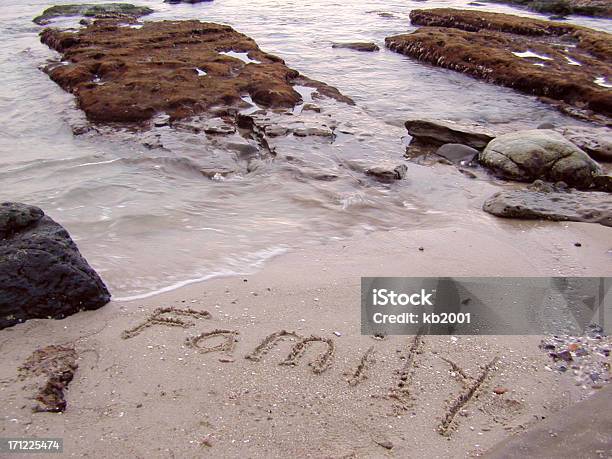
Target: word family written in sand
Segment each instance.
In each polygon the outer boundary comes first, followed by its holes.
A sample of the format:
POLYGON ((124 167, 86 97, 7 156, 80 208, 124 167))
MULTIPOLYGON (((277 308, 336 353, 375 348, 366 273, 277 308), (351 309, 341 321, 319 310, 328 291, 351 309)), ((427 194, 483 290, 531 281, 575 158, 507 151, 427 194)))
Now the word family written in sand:
MULTIPOLYGON (((310 346, 317 342, 325 347, 308 364, 314 374, 319 375, 328 370, 333 364, 336 349, 334 340, 314 335, 303 336, 294 331, 280 330, 265 337, 245 358, 253 362, 260 362, 264 356, 283 341, 291 341, 291 347, 287 356, 278 365, 296 367, 310 346)), ((458 396, 452 399, 446 409, 437 428, 439 435, 449 436, 455 429, 458 422, 457 416, 466 405, 477 398, 499 363, 496 357, 483 367, 477 376, 471 376, 454 362, 444 357, 438 357, 450 366, 451 372, 462 385, 462 389, 458 396)), ((412 384, 416 371, 421 366, 417 362, 418 356, 423 353, 424 341, 420 333, 410 339, 405 352, 401 352, 402 367, 397 370, 387 394, 376 397, 381 399, 391 401, 394 414, 398 415, 410 409, 414 403, 412 384)), ((157 308, 144 321, 132 328, 123 332, 122 339, 132 339, 153 326, 188 328, 196 327, 196 321, 213 318, 207 311, 198 311, 190 309, 171 308, 157 308)), ((215 329, 185 338, 185 344, 203 354, 217 352, 227 355, 218 361, 230 363, 235 361, 231 358, 238 342, 239 330, 215 329)), ((368 378, 368 374, 376 363, 374 346, 370 346, 359 359, 355 367, 344 372, 348 384, 353 387, 358 385, 368 378)), ((426 296, 421 295, 413 301, 426 300, 426 296)))

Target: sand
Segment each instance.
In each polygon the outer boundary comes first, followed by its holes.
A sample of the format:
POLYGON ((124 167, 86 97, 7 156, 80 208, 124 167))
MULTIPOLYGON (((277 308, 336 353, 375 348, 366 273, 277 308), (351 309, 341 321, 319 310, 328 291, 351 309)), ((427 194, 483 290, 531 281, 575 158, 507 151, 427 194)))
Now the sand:
POLYGON ((538 348, 540 336, 463 336, 387 337, 382 340, 360 335, 359 288, 361 275, 422 276, 426 275, 491 276, 612 275, 610 229, 599 225, 520 222, 484 219, 467 227, 380 232, 303 248, 274 259, 255 275, 214 279, 146 299, 129 302, 112 302, 99 310, 80 313, 60 321, 34 320, 0 332, 0 395, 1 403, 0 436, 63 437, 64 456, 111 457, 461 457, 478 455, 558 411, 584 399, 595 390, 579 388, 571 377, 548 370, 549 357, 538 348), (32 413, 35 380, 18 380, 17 369, 35 349, 54 343, 76 348, 78 368, 66 392, 67 410, 63 413, 32 413), (140 326, 159 308, 173 308, 184 313, 158 314, 148 326, 140 326), (283 330, 293 333, 266 347, 265 337, 283 330), (315 342, 301 346, 301 337, 313 337, 315 342), (171 317, 176 321, 172 327, 160 319, 171 317), (210 315, 190 313, 186 310, 207 311, 210 315))

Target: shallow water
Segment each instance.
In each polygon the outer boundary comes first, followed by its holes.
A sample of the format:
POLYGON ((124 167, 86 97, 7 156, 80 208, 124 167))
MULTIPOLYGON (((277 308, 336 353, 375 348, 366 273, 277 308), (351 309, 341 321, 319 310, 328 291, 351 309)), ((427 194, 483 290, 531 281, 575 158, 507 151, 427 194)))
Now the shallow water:
MULTIPOLYGON (((198 170, 207 165, 243 164, 246 152, 257 147, 236 135, 235 145, 160 128, 155 134, 165 147, 149 149, 127 136, 99 135, 74 136, 71 127, 84 121, 72 98, 51 81, 38 67, 58 56, 37 41, 40 28, 30 20, 50 4, 46 1, 3 0, 0 10, 0 166, 1 199, 35 203, 68 229, 91 265, 101 273, 116 298, 145 295, 200 279, 256 269, 267 259, 299 245, 314 244, 359 232, 393 228, 460 226, 469 222, 489 222, 491 217, 481 212, 482 198, 500 187, 493 181, 473 181, 446 166, 426 167, 409 164, 407 180, 389 186, 366 180, 351 167, 354 162, 369 164, 402 163, 406 137, 402 122, 415 116, 478 121, 502 126, 533 127, 545 121, 576 124, 537 100, 448 71, 419 63, 384 49, 384 37, 412 29, 407 16, 413 7, 466 7, 468 1, 305 1, 254 1, 222 0, 194 5, 171 5, 158 1, 133 1, 158 10, 143 20, 188 18, 227 23, 255 39, 263 50, 283 57, 288 65, 311 77, 335 86, 358 103, 354 108, 335 103, 323 103, 324 112, 341 124, 336 139, 279 140, 279 150, 292 161, 262 158, 255 169, 227 180, 208 180, 198 170), (382 49, 377 54, 330 47, 333 41, 375 41, 382 49), (334 181, 312 180, 310 172, 332 171, 340 177, 334 181)), ((608 20, 572 18, 572 22, 603 29, 610 28, 608 20)), ((539 16, 494 3, 485 9, 539 16)))

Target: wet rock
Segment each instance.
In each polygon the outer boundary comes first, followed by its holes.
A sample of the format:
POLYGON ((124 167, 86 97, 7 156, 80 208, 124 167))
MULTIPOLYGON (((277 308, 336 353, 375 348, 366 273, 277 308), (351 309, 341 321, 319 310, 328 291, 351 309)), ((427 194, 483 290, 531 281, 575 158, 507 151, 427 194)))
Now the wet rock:
POLYGON ((71 17, 75 16, 96 17, 113 17, 122 19, 129 18, 137 18, 155 12, 151 8, 124 3, 105 3, 100 4, 82 4, 60 5, 53 6, 47 9, 39 16, 33 19, 36 24, 43 25, 47 24, 52 20, 59 17, 71 17))
POLYGON ((562 181, 571 186, 582 188, 587 188, 592 185, 594 176, 602 173, 600 166, 589 157, 586 153, 570 142, 557 132, 550 130, 537 130, 520 131, 500 136, 491 141, 479 156, 479 162, 506 178, 521 181, 531 181, 537 179, 542 179, 552 181, 562 181))
POLYGON ((420 144, 438 147, 447 144, 461 144, 479 150, 483 149, 488 143, 496 137, 496 133, 480 125, 473 123, 461 123, 443 120, 413 119, 405 122, 405 126, 411 136, 420 144))
POLYGON ((384 166, 378 166, 369 168, 365 170, 365 174, 369 176, 373 177, 382 182, 388 183, 405 178, 407 171, 407 166, 403 164, 394 167, 384 166))
POLYGON ((352 42, 348 43, 333 43, 331 48, 342 48, 365 52, 370 52, 379 51, 379 47, 375 43, 369 42, 352 42))
POLYGON ((612 193, 612 175, 600 175, 594 177, 593 182, 593 189, 610 193, 612 193))
POLYGON ((19 379, 23 381, 32 378, 38 378, 36 399, 39 403, 33 407, 33 412, 63 412, 66 408, 66 401, 64 397, 64 390, 72 380, 78 367, 77 360, 77 353, 73 347, 51 345, 37 350, 29 356, 18 370, 19 379))
POLYGON ((537 126, 537 129, 554 129, 555 127, 556 126, 552 123, 548 122, 544 122, 537 126))
POLYGON ((441 8, 428 10, 412 10, 410 16, 413 24, 425 26, 412 33, 388 37, 385 42, 390 49, 428 63, 460 72, 488 82, 509 87, 528 94, 538 96, 570 115, 608 124, 612 115, 612 93, 605 78, 612 74, 612 48, 608 45, 611 41, 610 34, 578 26, 496 13, 441 8))
POLYGON ((612 201, 608 193, 598 192, 589 192, 569 190, 544 183, 536 180, 533 185, 525 189, 499 192, 486 200, 483 206, 483 210, 496 216, 508 218, 537 219, 559 221, 571 221, 599 223, 605 226, 612 226, 612 201))
POLYGON ((450 143, 449 144, 445 144, 438 148, 436 152, 437 155, 441 156, 454 163, 468 163, 472 161, 479 153, 479 151, 471 147, 462 144, 450 143))
POLYGON ((593 158, 601 161, 612 162, 612 132, 609 128, 601 127, 571 126, 567 126, 556 129, 559 132, 568 140, 590 155, 593 158))
POLYGON ((36 207, 18 203, 1 203, 0 208, 0 287, 0 329, 8 327, 32 318, 62 318, 80 311, 100 308, 110 300, 110 294, 101 279, 80 254, 76 246, 65 229, 44 214, 42 210, 36 207))
POLYGON ((171 122, 203 113, 213 114, 220 107, 239 110, 245 104, 243 97, 248 94, 255 105, 266 108, 291 108, 301 102, 301 96, 294 88, 294 84, 316 87, 319 94, 348 103, 353 103, 335 88, 300 75, 298 71, 288 68, 281 58, 262 52, 253 40, 225 25, 195 21, 169 21, 147 22, 140 28, 124 27, 119 20, 98 20, 88 27, 75 31, 62 31, 55 29, 45 29, 41 34, 41 41, 62 54, 64 65, 51 64, 45 68, 51 79, 76 96, 80 107, 92 122, 136 122, 148 120, 158 113, 166 113, 171 117, 171 122), (232 55, 219 54, 231 51, 236 54, 232 55))

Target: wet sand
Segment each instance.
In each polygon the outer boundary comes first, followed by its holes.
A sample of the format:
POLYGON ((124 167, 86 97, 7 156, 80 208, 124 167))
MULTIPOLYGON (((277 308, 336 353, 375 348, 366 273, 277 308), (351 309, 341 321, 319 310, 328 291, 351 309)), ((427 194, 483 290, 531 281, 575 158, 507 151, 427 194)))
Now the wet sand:
POLYGON ((359 334, 360 277, 368 275, 416 276, 420 275, 487 276, 611 275, 609 229, 599 225, 503 222, 459 229, 396 230, 308 247, 277 258, 255 275, 215 279, 143 300, 111 303, 99 310, 81 313, 61 321, 35 320, 0 332, 0 397, 3 401, 0 436, 64 437, 64 456, 123 457, 456 457, 480 454, 511 435, 523 431, 549 415, 586 397, 591 392, 575 385, 571 377, 546 370, 550 358, 538 348, 539 336, 439 337, 390 337, 380 340, 359 334), (67 408, 63 414, 32 413, 33 380, 17 380, 17 369, 36 348, 53 344, 73 345, 78 353, 78 369, 66 392, 67 408), (281 365, 300 339, 289 336, 273 348, 249 358, 266 337, 283 329, 304 337, 321 337, 301 354, 295 347, 293 365, 281 365), (210 312, 211 318, 170 315, 192 326, 186 328, 159 324, 138 328, 159 307, 210 312), (224 329, 222 336, 209 339, 201 334, 224 329), (474 396, 463 403, 459 396, 474 387, 474 396), (489 371, 483 376, 483 366, 489 364, 489 371))

